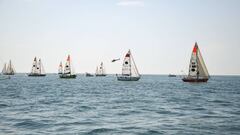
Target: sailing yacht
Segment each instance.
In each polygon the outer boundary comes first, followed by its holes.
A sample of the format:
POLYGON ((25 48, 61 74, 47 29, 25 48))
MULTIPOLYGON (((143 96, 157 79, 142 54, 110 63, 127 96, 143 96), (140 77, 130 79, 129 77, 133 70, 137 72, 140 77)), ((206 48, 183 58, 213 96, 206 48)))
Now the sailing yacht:
POLYGON ((61 78, 72 79, 76 78, 76 74, 74 72, 72 68, 71 62, 70 55, 68 55, 66 63, 64 68, 64 72, 58 76, 61 78))
POLYGON ((33 77, 41 77, 46 76, 45 72, 41 59, 37 60, 37 59, 35 56, 33 63, 31 71, 28 75, 28 76, 33 77))
POLYGON ((210 77, 207 69, 203 59, 199 48, 197 42, 196 42, 193 49, 190 61, 189 67, 189 71, 188 76, 184 77, 182 80, 185 82, 207 82, 209 78, 210 77))
POLYGON ((97 67, 95 75, 98 76, 106 76, 104 64, 103 66, 103 62, 102 61, 99 67, 97 67))
POLYGON ((14 75, 15 74, 15 70, 11 61, 11 59, 8 64, 8 66, 5 62, 2 72, 3 75, 14 75))
POLYGON ((138 81, 141 77, 141 75, 139 73, 134 60, 130 50, 129 50, 125 56, 122 67, 122 73, 121 75, 117 75, 117 79, 120 81, 138 81))

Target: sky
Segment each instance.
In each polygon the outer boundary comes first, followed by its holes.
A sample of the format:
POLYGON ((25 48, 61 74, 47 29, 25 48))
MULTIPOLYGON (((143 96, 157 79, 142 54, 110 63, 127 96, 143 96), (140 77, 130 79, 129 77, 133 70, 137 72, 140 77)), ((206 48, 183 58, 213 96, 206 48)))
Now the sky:
POLYGON ((69 53, 71 56, 75 72, 79 73, 83 73, 87 72, 94 73, 97 65, 103 62, 105 65, 107 73, 121 73, 121 68, 123 57, 130 48, 136 63, 141 74, 178 74, 187 73, 192 49, 195 42, 197 41, 210 75, 240 75, 240 39, 240 0, 0 0, 0 68, 2 69, 5 62, 7 62, 11 59, 17 72, 30 72, 34 56, 41 58, 47 73, 57 73, 59 61, 65 61, 69 53), (115 58, 121 58, 121 60, 114 63, 110 61, 115 58))

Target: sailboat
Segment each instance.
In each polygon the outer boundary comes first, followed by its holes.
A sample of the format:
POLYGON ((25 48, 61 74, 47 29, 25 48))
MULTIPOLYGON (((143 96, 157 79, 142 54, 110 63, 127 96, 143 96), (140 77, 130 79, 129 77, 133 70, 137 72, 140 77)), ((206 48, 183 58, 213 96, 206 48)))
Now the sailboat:
POLYGON ((190 61, 189 67, 189 71, 188 76, 184 77, 182 80, 185 82, 207 82, 209 78, 210 77, 207 69, 203 59, 199 48, 197 42, 196 42, 193 49, 190 61))
POLYGON ((3 75, 14 75, 15 74, 15 70, 11 61, 10 59, 8 66, 7 65, 5 62, 4 67, 3 69, 2 72, 3 75))
POLYGON ((41 59, 37 60, 37 59, 35 56, 33 63, 31 71, 32 72, 28 74, 28 76, 35 77, 41 77, 46 76, 45 72, 41 59))
POLYGON ((97 67, 95 75, 98 76, 106 76, 104 64, 103 66, 103 62, 102 61, 98 69, 98 67, 97 67))
POLYGON ((58 72, 58 74, 63 74, 63 69, 62 62, 60 62, 58 72))
POLYGON ((71 66, 71 62, 70 55, 68 55, 66 63, 64 68, 64 72, 58 76, 61 78, 64 78, 69 79, 74 78, 72 79, 76 78, 76 75, 73 71, 72 67, 71 66))
POLYGON ((122 73, 121 75, 117 75, 117 79, 120 81, 138 81, 141 77, 141 75, 139 73, 134 60, 130 50, 129 50, 125 56, 122 67, 122 73))

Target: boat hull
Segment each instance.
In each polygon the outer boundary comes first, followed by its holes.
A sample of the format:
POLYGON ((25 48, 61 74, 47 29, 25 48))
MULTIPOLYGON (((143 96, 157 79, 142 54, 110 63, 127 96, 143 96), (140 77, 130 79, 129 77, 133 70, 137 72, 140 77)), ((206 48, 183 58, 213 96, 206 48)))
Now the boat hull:
POLYGON ((182 80, 185 82, 194 82, 192 83, 197 82, 207 82, 208 80, 208 78, 197 78, 199 79, 195 78, 183 78, 182 80))
POLYGON ((28 74, 29 77, 42 77, 46 76, 46 74, 28 74))
POLYGON ((62 73, 59 77, 63 79, 75 79, 76 77, 76 75, 63 74, 62 73))
POLYGON ((3 73, 3 75, 16 75, 13 73, 3 73))
POLYGON ((120 81, 137 81, 141 78, 139 77, 125 76, 124 76, 117 76, 117 80, 120 81))
POLYGON ((107 75, 105 74, 97 74, 96 77, 105 77, 107 75))

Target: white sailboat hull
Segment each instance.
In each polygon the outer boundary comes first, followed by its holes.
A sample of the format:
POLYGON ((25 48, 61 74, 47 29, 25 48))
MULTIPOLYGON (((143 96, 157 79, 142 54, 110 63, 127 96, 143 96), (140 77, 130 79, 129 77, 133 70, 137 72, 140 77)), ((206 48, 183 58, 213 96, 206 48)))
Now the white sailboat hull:
POLYGON ((120 81, 138 81, 141 77, 140 76, 136 77, 130 76, 117 76, 117 80, 120 81))

